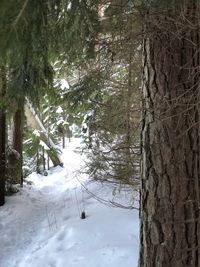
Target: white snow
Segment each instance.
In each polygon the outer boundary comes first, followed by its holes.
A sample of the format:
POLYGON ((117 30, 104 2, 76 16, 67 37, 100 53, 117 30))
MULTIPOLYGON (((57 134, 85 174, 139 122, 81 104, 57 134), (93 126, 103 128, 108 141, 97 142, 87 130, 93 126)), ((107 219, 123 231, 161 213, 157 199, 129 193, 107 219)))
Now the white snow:
POLYGON ((39 131, 36 129, 35 130, 34 128, 33 133, 36 137, 39 137, 40 135, 39 131))
POLYGON ((49 150, 49 148, 41 139, 39 145, 40 143, 40 147, 41 145, 45 150, 49 150))
POLYGON ((60 114, 60 113, 64 112, 63 111, 62 107, 59 106, 56 111, 56 113, 60 114))
POLYGON ((64 89, 69 89, 69 84, 66 79, 60 79, 61 87, 64 91, 64 89))
POLYGON ((131 210, 111 207, 103 204, 95 199, 87 190, 90 191, 98 197, 108 200, 115 197, 123 203, 128 203, 132 197, 133 193, 123 192, 112 194, 114 189, 104 185, 89 182, 86 176, 75 171, 82 165, 83 161, 79 154, 72 152, 80 141, 73 138, 73 142, 69 143, 63 153, 62 157, 65 168, 57 167, 48 171, 48 176, 42 176, 35 173, 31 174, 29 179, 33 183, 30 185, 25 185, 18 194, 6 198, 6 204, 0 208, 0 267, 122 267, 137 267, 138 251, 139 242, 138 237, 139 230, 138 213, 136 210, 131 210), (86 214, 86 219, 80 219, 80 214, 84 210, 86 214), (80 185, 84 183, 84 187, 80 185))

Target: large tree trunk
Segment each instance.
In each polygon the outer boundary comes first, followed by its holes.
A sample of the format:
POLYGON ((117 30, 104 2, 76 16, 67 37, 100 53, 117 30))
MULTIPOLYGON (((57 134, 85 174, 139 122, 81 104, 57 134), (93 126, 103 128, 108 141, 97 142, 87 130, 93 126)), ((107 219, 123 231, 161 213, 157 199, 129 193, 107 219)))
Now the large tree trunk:
POLYGON ((158 9, 149 11, 147 25, 147 35, 144 41, 144 76, 143 87, 144 101, 142 139, 142 150, 143 154, 142 171, 141 206, 140 214, 141 226, 140 239, 141 243, 139 267, 200 267, 200 147, 200 129, 199 125, 200 85, 200 39, 198 14, 200 10, 198 1, 180 1, 182 6, 177 5, 168 12, 162 12, 158 9))
POLYGON ((6 118, 4 104, 4 98, 6 86, 6 75, 5 68, 2 67, 0 71, 1 78, 0 87, 0 206, 4 205, 5 201, 5 170, 6 166, 5 161, 6 160, 5 156, 5 152, 6 132, 6 118))

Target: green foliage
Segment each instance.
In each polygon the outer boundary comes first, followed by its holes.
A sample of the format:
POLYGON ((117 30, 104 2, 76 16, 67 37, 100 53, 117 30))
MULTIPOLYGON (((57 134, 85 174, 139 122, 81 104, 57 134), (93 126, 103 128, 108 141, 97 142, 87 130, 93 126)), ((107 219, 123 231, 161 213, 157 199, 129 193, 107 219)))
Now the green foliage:
POLYGON ((24 147, 24 152, 27 154, 25 155, 31 158, 36 156, 38 148, 39 148, 40 142, 40 141, 36 133, 36 132, 28 130, 29 129, 26 129, 25 134, 25 140, 23 145, 24 147))
POLYGON ((47 81, 51 81, 53 73, 48 60, 48 45, 49 37, 47 15, 49 11, 48 6, 48 1, 24 1, 8 1, 8 3, 1 3, 0 9, 2 14, 0 22, 0 37, 1 39, 0 54, 5 58, 10 70, 9 75, 9 81, 7 91, 7 98, 13 100, 14 98, 16 102, 24 102, 24 98, 27 96, 36 102, 38 98, 38 90, 45 88, 47 81))
MULTIPOLYGON (((15 109, 19 105, 23 105, 27 96, 35 107, 47 104, 40 100, 48 95, 48 104, 56 105, 59 102, 56 91, 52 90, 53 84, 54 72, 51 63, 63 57, 71 62, 78 58, 86 50, 85 55, 92 57, 94 49, 94 42, 98 26, 96 7, 96 3, 92 2, 88 3, 84 1, 46 0, 21 0, 15 1, 13 0, 7 1, 0 1, 0 64, 6 64, 8 69, 6 95, 6 103, 10 105, 10 111, 15 109)), ((56 125, 54 134, 58 135, 61 130, 70 130, 66 122, 62 124, 56 125)), ((55 115, 49 119, 51 125, 55 125, 55 115)), ((33 137, 32 136, 32 141, 37 146, 33 137)), ((56 108, 54 105, 54 114, 56 108)), ((42 109, 42 106, 37 109, 42 109)))
POLYGON ((71 104, 72 102, 71 108, 75 110, 78 109, 79 111, 82 110, 86 110, 91 107, 92 104, 90 100, 91 99, 98 101, 101 99, 102 94, 102 90, 104 86, 104 79, 102 79, 102 73, 97 70, 95 70, 90 72, 86 75, 78 80, 78 82, 73 86, 71 86, 70 91, 66 94, 66 98, 71 100, 71 104))
MULTIPOLYGON (((134 37, 132 26, 137 23, 130 18, 122 20, 120 23, 115 24, 115 31, 113 31, 113 24, 109 24, 111 29, 107 30, 104 28, 107 39, 104 34, 99 41, 103 44, 97 52, 97 62, 89 63, 89 67, 81 72, 80 78, 77 81, 71 88, 67 96, 70 100, 72 109, 78 114, 82 113, 84 134, 87 145, 86 151, 88 159, 86 171, 92 179, 109 182, 130 184, 135 185, 138 175, 139 149, 139 121, 140 113, 139 109, 140 101, 140 95, 138 90, 140 82, 139 76, 140 66, 140 43, 134 37), (110 35, 111 31, 114 34, 110 35)), ((109 22, 103 24, 108 27, 109 22)))
MULTIPOLYGON (((70 118, 68 113, 66 101, 63 98, 63 89, 57 79, 54 84, 40 100, 39 106, 37 108, 37 113, 43 125, 46 130, 48 135, 55 144, 59 145, 62 137, 68 134, 70 124, 69 119, 70 118)), ((32 131, 26 127, 24 141, 24 154, 27 162, 35 157, 35 166, 39 164, 40 165, 44 165, 44 157, 50 156, 51 157, 55 157, 55 151, 46 146, 44 142, 40 141, 40 134, 36 130, 32 131), (40 160, 38 164, 38 156, 40 160)), ((57 151, 60 153, 60 150, 57 151)))
POLYGON ((96 180, 119 183, 134 184, 135 186, 135 179, 137 176, 137 167, 139 160, 139 153, 138 149, 139 145, 139 112, 138 108, 139 102, 139 92, 133 90, 130 96, 128 92, 128 88, 124 85, 122 90, 118 89, 113 84, 105 91, 101 101, 95 101, 96 105, 93 112, 85 122, 88 128, 88 139, 86 139, 88 144, 88 157, 90 160, 87 166, 87 170, 91 177, 96 180), (126 106, 129 100, 131 103, 131 107, 126 106), (128 101, 127 97, 131 97, 128 101))
POLYGON ((67 60, 68 64, 76 61, 77 60, 81 60, 81 58, 89 57, 92 58, 94 57, 94 53, 95 39, 97 35, 100 30, 100 25, 98 21, 97 10, 97 3, 94 1, 89 1, 91 2, 72 0, 74 1, 62 1, 63 8, 60 13, 60 16, 56 24, 56 31, 59 36, 59 42, 56 41, 55 47, 60 51, 62 50, 63 52, 61 56, 65 60, 67 60))
MULTIPOLYGON (((138 142, 138 104, 139 95, 136 90, 139 81, 138 74, 140 53, 138 48, 140 44, 135 36, 136 30, 140 25, 137 19, 138 13, 134 12, 141 7, 142 1, 138 0, 130 1, 116 0, 104 5, 98 1, 58 0, 28 0, 8 1, 2 0, 0 4, 0 59, 1 63, 6 62, 8 69, 8 77, 7 100, 23 105, 26 97, 33 103, 49 134, 58 143, 61 135, 69 130, 69 126, 75 122, 80 125, 84 123, 83 127, 87 128, 86 142, 88 142, 89 152, 91 160, 88 166, 89 173, 94 177, 106 177, 120 181, 128 181, 133 178, 134 170, 133 162, 139 159, 133 154, 134 147, 138 142), (70 89, 61 90, 60 84, 55 85, 55 76, 57 81, 62 78, 70 79, 70 89), (105 13, 103 17, 100 16, 100 7, 104 9, 105 13), (62 112, 57 112, 58 105, 62 108, 62 112), (131 110, 137 110, 136 114, 131 110)), ((27 157, 35 157, 41 144, 37 136, 26 130, 24 149, 27 157)))

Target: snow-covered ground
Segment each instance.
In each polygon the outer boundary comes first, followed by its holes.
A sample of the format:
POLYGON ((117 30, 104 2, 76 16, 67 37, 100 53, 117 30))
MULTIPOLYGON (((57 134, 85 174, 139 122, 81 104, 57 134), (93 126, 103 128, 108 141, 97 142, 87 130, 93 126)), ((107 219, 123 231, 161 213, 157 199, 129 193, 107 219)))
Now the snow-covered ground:
POLYGON ((73 152, 74 148, 81 142, 77 139, 74 139, 63 152, 62 159, 65 164, 64 168, 58 167, 54 168, 49 171, 48 176, 42 176, 34 173, 28 178, 33 183, 30 185, 25 185, 23 189, 17 194, 7 198, 5 206, 0 207, 0 267, 122 267, 137 267, 138 251, 139 242, 138 237, 139 230, 138 211, 119 208, 114 208, 103 204, 94 198, 93 194, 99 197, 107 200, 112 199, 114 195, 120 203, 128 203, 133 194, 129 194, 122 191, 117 193, 111 188, 95 183, 89 183, 87 178, 83 174, 79 174, 75 172, 82 165, 82 160, 79 154, 73 152), (86 219, 80 219, 80 214, 84 209, 86 213, 86 219), (80 183, 84 184, 92 194, 89 193, 80 183))

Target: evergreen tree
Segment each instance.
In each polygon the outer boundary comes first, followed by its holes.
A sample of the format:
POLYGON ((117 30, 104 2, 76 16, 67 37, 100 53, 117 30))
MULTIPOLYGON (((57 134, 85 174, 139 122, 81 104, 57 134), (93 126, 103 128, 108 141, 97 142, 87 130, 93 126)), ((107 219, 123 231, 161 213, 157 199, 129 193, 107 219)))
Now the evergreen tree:
MULTIPOLYGON (((28 1, 20 0, 16 3, 12 1, 1 1, 0 6, 0 38, 1 36, 0 53, 1 59, 6 59, 7 66, 9 70, 6 94, 7 103, 14 102, 16 107, 14 118, 15 118, 14 146, 22 156, 23 126, 21 122, 23 122, 23 106, 27 97, 33 104, 35 108, 39 102, 39 97, 43 97, 53 82, 53 70, 51 66, 51 62, 55 61, 55 58, 65 54, 68 59, 73 55, 76 60, 79 53, 75 53, 77 47, 84 49, 89 45, 94 35, 96 21, 95 16, 95 9, 93 9, 94 3, 87 4, 84 2, 73 1, 71 4, 67 1, 55 0, 51 1, 47 0, 28 1), (66 46, 70 48, 66 54, 66 46)), ((20 164, 16 164, 18 176, 21 178, 22 158, 20 164)))
MULTIPOLYGON (((22 156, 23 114, 23 107, 26 95, 36 102, 37 98, 37 93, 40 88, 45 88, 45 86, 52 77, 52 72, 47 59, 48 53, 47 41, 43 38, 47 36, 47 31, 45 28, 48 8, 47 1, 18 1, 17 5, 11 1, 8 2, 2 1, 0 5, 1 20, 0 35, 2 41, 0 47, 0 54, 3 59, 6 59, 6 68, 9 70, 6 74, 7 82, 6 95, 3 100, 4 102, 3 106, 5 110, 5 100, 7 100, 7 105, 12 102, 14 102, 16 107, 14 118, 14 123, 13 146, 19 153, 22 156)), ((22 157, 15 164, 15 158, 12 165, 13 171, 11 172, 15 177, 12 178, 21 183, 22 171, 22 157)), ((5 148, 6 137, 2 142, 5 148)), ((4 157, 6 163, 7 160, 3 152, 4 157)), ((6 123, 4 119, 4 124, 6 123)), ((3 125, 1 127, 3 130, 3 125)))
POLYGON ((142 145, 143 162, 142 168, 141 210, 140 215, 141 231, 140 267, 150 266, 155 267, 161 266, 165 267, 200 266, 200 219, 199 206, 200 202, 199 143, 199 86, 200 48, 199 28, 200 24, 199 17, 200 5, 199 1, 180 1, 147 1, 146 8, 144 49, 143 88, 144 103, 143 110, 142 145))
POLYGON ((99 19, 101 22, 101 31, 97 34, 95 42, 95 50, 94 59, 89 58, 85 58, 86 63, 79 66, 79 71, 76 75, 76 80, 71 87, 68 96, 71 99, 72 107, 77 105, 77 114, 82 113, 83 121, 83 131, 87 133, 87 153, 89 160, 87 164, 87 172, 92 179, 115 183, 136 185, 138 176, 139 154, 139 119, 140 93, 138 89, 140 81, 140 41, 135 36, 137 21, 134 14, 132 13, 133 5, 130 3, 115 2, 108 5, 103 5, 99 4, 99 19))

